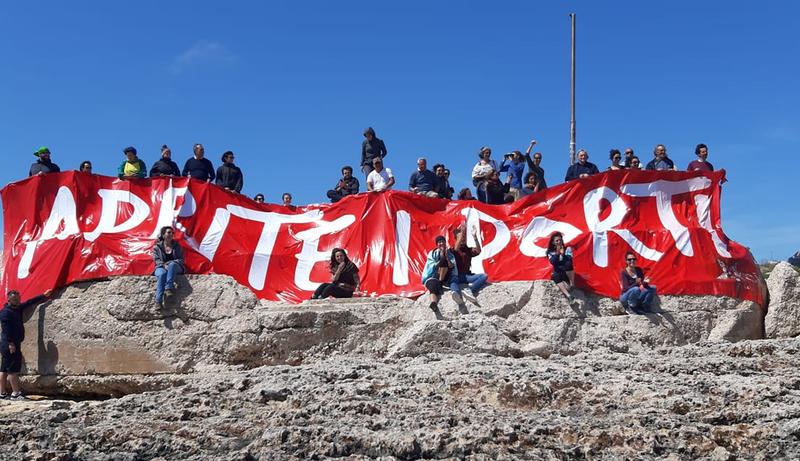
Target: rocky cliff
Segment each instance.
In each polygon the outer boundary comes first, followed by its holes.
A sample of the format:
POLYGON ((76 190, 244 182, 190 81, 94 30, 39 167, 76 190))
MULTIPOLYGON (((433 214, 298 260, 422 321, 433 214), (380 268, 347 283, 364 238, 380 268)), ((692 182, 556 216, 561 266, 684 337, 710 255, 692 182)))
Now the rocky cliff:
POLYGON ((462 314, 447 295, 441 305, 446 320, 437 322, 424 297, 416 301, 391 297, 317 301, 295 306, 260 301, 226 276, 189 276, 180 281, 177 306, 161 310, 152 302, 153 280, 145 276, 73 285, 32 313, 27 325, 25 386, 33 393, 107 399, 26 404, 26 412, 0 409, 0 424, 13 429, 0 432, 0 442, 14 459, 318 459, 334 457, 400 459, 466 458, 481 459, 750 458, 773 459, 800 456, 800 345, 797 315, 797 272, 782 263, 768 280, 773 302, 768 313, 754 303, 715 297, 660 297, 653 315, 625 316, 615 300, 577 293, 578 302, 570 306, 550 282, 490 284, 462 314))

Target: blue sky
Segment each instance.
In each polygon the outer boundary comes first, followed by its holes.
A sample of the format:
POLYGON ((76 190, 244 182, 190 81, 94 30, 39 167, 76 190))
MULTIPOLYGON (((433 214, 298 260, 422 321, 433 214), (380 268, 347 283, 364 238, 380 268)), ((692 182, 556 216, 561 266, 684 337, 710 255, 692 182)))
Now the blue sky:
POLYGON ((291 1, 222 3, 205 1, 71 2, 6 3, 0 16, 0 150, 5 166, 0 174, 3 185, 26 176, 35 149, 46 144, 62 169, 77 168, 82 159, 92 159, 96 173, 114 174, 125 146, 134 144, 149 167, 158 157, 161 144, 168 143, 179 166, 189 157, 192 143, 201 142, 216 166, 223 150, 233 150, 245 175, 245 194, 261 192, 276 203, 285 190, 293 193, 296 204, 321 202, 338 178, 341 165, 358 163, 363 129, 372 125, 388 146, 388 164, 404 187, 419 155, 449 166, 454 187, 467 187, 478 147, 488 145, 498 154, 526 147, 532 137, 539 141, 549 184, 561 182, 568 163, 569 115, 569 11, 578 14, 577 142, 602 169, 608 164, 608 149, 632 146, 643 160, 650 159, 654 145, 663 142, 678 165, 685 169, 698 142, 709 144, 710 162, 729 171, 723 197, 723 226, 729 236, 751 248, 757 259, 784 259, 800 248, 794 149, 800 139, 798 78, 800 46, 796 33, 800 11, 798 2, 668 2, 551 2, 305 2, 291 1))

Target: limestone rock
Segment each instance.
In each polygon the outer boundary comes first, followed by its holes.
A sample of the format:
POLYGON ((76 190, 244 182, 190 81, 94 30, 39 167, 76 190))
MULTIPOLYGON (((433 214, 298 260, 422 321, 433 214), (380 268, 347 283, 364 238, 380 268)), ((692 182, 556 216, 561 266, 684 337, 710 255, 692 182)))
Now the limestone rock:
POLYGON ((780 262, 774 267, 767 281, 770 298, 769 308, 765 320, 765 330, 767 338, 777 338, 794 337, 800 335, 800 274, 793 266, 786 262, 780 262))

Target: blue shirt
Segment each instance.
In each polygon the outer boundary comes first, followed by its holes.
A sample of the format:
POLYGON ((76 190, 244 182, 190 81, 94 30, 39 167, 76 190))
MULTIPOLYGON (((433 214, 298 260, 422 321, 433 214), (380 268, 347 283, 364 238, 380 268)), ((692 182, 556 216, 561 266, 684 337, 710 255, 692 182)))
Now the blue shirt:
POLYGON ((512 178, 510 183, 510 187, 520 190, 523 188, 522 182, 524 174, 525 163, 521 161, 519 162, 515 162, 510 159, 504 159, 499 171, 502 172, 508 171, 512 178))
POLYGON ((411 176, 409 182, 409 189, 416 187, 418 191, 426 192, 431 191, 438 191, 439 180, 432 171, 426 169, 422 171, 416 170, 411 176))

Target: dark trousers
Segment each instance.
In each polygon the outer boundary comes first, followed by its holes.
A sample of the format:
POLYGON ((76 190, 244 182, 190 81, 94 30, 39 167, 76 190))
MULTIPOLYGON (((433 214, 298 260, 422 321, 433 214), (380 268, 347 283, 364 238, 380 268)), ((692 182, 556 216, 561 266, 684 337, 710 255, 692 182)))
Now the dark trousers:
POLYGON ((322 283, 316 290, 312 296, 312 299, 323 299, 327 298, 331 296, 335 298, 351 298, 353 295, 353 291, 330 283, 322 283))

